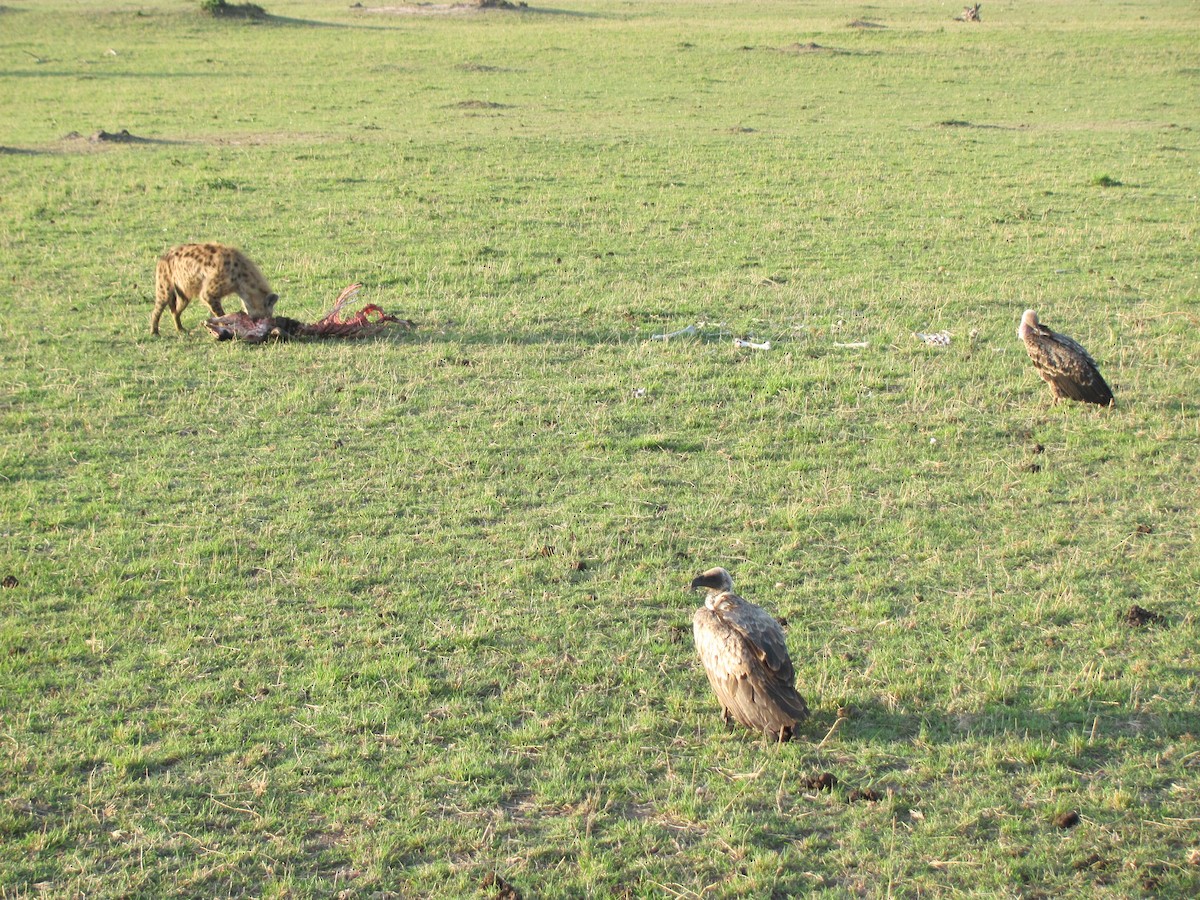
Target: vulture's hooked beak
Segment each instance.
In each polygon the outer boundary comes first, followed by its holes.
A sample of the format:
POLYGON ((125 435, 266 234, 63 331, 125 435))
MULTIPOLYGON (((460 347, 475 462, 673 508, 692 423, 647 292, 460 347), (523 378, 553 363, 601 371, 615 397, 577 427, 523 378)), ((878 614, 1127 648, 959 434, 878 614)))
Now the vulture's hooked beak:
POLYGON ((725 569, 718 567, 704 572, 694 578, 691 583, 690 589, 694 591, 700 588, 716 591, 726 591, 732 589, 732 579, 730 575, 725 569))

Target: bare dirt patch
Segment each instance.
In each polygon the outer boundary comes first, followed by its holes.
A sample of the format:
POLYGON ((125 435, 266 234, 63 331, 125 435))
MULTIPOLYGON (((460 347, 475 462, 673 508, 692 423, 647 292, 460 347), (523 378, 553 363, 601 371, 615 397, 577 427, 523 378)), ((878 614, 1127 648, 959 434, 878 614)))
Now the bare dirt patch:
POLYGON ((814 42, 808 42, 802 43, 799 42, 778 48, 780 52, 787 53, 800 54, 830 52, 838 52, 831 48, 820 45, 814 42))
POLYGON ((455 67, 461 71, 484 73, 509 73, 517 70, 507 68, 493 65, 474 62, 464 62, 455 67))
POLYGON ((485 890, 493 890, 496 900, 521 900, 521 894, 505 879, 496 872, 490 872, 483 878, 481 886, 485 890))
POLYGON ((994 130, 1020 130, 1026 126, 1010 126, 978 123, 959 119, 945 119, 935 123, 935 127, 948 128, 975 129, 994 130))
POLYGON ((424 3, 370 7, 357 3, 350 8, 363 13, 374 14, 420 16, 459 16, 472 15, 491 10, 508 11, 524 11, 529 9, 527 3, 523 2, 514 3, 509 0, 476 0, 476 2, 454 3, 424 3))
POLYGON ((491 101, 474 99, 470 100, 465 100, 451 105, 451 108, 467 110, 491 110, 506 109, 513 108, 509 105, 491 101))
POLYGON ((1135 603, 1129 608, 1124 617, 1124 622, 1132 627, 1142 627, 1152 625, 1160 625, 1166 622, 1165 617, 1157 613, 1148 610, 1135 603))

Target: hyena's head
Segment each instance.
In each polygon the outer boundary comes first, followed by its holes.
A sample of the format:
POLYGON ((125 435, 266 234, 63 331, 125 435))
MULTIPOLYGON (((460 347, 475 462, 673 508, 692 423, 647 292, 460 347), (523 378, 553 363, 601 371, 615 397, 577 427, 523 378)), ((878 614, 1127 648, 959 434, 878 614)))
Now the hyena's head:
POLYGON ((251 318, 260 319, 273 316, 276 304, 279 296, 273 292, 246 297, 244 303, 247 313, 251 318))

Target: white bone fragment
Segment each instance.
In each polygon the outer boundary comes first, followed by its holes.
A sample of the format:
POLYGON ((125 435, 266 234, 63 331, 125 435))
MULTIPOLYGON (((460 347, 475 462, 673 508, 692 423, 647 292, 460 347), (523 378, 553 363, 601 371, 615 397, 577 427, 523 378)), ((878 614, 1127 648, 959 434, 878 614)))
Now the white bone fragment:
POLYGON ((737 348, 742 348, 760 350, 770 350, 771 346, 770 342, 757 343, 746 340, 734 338, 733 344, 737 348))
POLYGON ((695 325, 690 325, 682 329, 672 332, 652 335, 649 340, 657 340, 666 341, 673 338, 694 335, 698 332, 695 325))
POLYGON ((923 333, 917 332, 913 335, 927 344, 937 346, 949 346, 951 342, 951 334, 947 331, 943 331, 936 333, 923 333))
POLYGON ((844 343, 834 342, 832 346, 836 348, 865 348, 869 346, 868 341, 862 341, 860 342, 854 342, 844 343))

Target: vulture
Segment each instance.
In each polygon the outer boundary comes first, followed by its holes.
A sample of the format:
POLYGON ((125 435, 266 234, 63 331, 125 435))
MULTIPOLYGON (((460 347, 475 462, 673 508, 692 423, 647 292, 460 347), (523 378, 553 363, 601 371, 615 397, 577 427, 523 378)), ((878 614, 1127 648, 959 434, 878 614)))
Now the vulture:
POLYGON ((1034 310, 1025 310, 1017 333, 1041 378, 1049 384, 1056 405, 1059 399, 1064 398, 1106 406, 1113 405, 1114 399, 1110 388, 1101 375, 1095 362, 1086 350, 1076 341, 1041 324, 1034 310))
POLYGON ((709 569, 692 580, 691 589, 706 588, 705 604, 694 614, 693 625, 695 644, 709 681, 721 704, 725 723, 733 719, 748 729, 759 731, 780 742, 790 741, 796 725, 808 716, 807 704, 794 687, 795 676, 780 623, 763 609, 735 594, 730 573, 722 567, 709 569))

